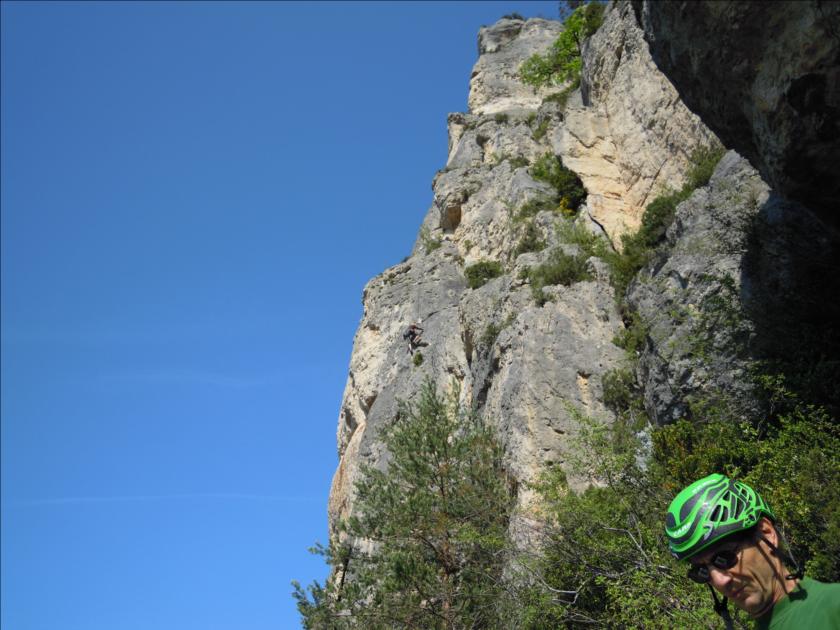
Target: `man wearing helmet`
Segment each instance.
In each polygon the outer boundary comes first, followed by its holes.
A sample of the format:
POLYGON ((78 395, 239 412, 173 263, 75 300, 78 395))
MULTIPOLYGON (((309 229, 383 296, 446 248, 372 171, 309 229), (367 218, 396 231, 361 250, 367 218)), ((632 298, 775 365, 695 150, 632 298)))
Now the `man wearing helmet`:
POLYGON ((690 562, 688 575, 693 581, 710 586, 716 609, 730 628, 732 624, 727 608, 727 599, 757 620, 757 628, 777 630, 794 629, 840 629, 840 584, 825 584, 803 576, 792 556, 784 551, 783 540, 775 526, 776 516, 759 494, 746 484, 732 480, 720 474, 714 474, 690 484, 673 499, 666 515, 666 533, 672 554, 678 559, 690 562), (719 600, 714 591, 724 596, 719 600), (787 566, 794 566, 792 573, 787 566))

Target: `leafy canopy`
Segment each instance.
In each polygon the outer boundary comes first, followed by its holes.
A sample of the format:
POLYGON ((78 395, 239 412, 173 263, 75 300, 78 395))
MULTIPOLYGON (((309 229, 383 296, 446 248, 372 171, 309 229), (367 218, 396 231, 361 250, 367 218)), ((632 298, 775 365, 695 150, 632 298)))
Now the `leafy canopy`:
POLYGON ((512 506, 512 491, 502 465, 501 450, 489 427, 476 417, 458 408, 456 388, 446 401, 429 381, 424 383, 416 407, 404 405, 394 423, 383 430, 382 438, 391 456, 386 471, 364 466, 356 490, 355 515, 342 524, 344 544, 335 541, 326 549, 318 549, 333 568, 333 576, 325 587, 315 583, 305 590, 295 582, 295 597, 305 628, 475 628, 498 627, 502 594, 502 553, 507 544, 506 533, 512 506))
POLYGON ((552 85, 561 85, 567 82, 578 82, 582 68, 581 51, 584 40, 595 32, 600 26, 603 19, 604 5, 599 2, 593 2, 578 7, 564 20, 564 29, 549 51, 545 55, 535 54, 523 63, 519 70, 520 78, 524 83, 537 87, 552 85))

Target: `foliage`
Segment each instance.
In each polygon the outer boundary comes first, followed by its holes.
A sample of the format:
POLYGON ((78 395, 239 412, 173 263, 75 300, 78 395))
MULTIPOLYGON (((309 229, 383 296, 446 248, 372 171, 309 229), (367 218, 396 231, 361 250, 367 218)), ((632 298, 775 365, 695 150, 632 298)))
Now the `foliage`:
POLYGON ((696 148, 692 153, 685 183, 679 191, 665 191, 648 204, 643 215, 641 226, 636 233, 622 235, 621 240, 622 244, 621 253, 613 252, 604 257, 611 270, 611 281, 618 297, 625 293, 630 282, 638 272, 651 258, 656 247, 664 240, 667 229, 673 221, 677 205, 688 198, 694 190, 707 184, 715 167, 724 153, 724 148, 718 144, 696 148))
POLYGON ((529 165, 528 159, 523 156, 517 156, 509 158, 510 165, 511 163, 511 168, 515 169, 525 167, 529 165))
POLYGON ((487 326, 480 339, 481 345, 485 348, 490 348, 494 343, 500 332, 509 326, 515 320, 515 316, 512 312, 500 323, 492 322, 487 326))
POLYGON ((599 28, 603 20, 604 4, 593 2, 577 8, 565 19, 563 31, 545 55, 536 54, 532 56, 521 65, 519 72, 520 79, 525 83, 537 87, 549 85, 558 85, 579 79, 582 65, 581 52, 582 42, 599 28))
POLYGON ((430 229, 425 225, 423 225, 420 230, 419 238, 420 238, 421 245, 427 254, 432 252, 441 247, 442 241, 440 238, 432 237, 430 229))
POLYGON ((514 223, 518 223, 536 216, 539 212, 546 211, 553 211, 557 208, 557 204, 551 199, 543 197, 539 197, 528 200, 524 203, 514 215, 512 219, 514 223))
POLYGON ((468 285, 472 290, 483 286, 486 282, 503 274, 502 264, 497 261, 481 261, 465 268, 465 274, 468 285))
POLYGON ((585 200, 586 192, 581 181, 574 172, 564 166, 561 159, 549 152, 538 159, 531 168, 531 174, 534 179, 547 183, 555 190, 560 207, 560 211, 566 216, 573 216, 581 203, 585 200))
POLYGON ((556 103, 561 110, 564 109, 572 92, 573 92, 580 87, 580 79, 576 78, 571 83, 561 90, 546 96, 543 100, 544 103, 556 103))
POLYGON ((422 353, 423 352, 418 351, 414 353, 412 361, 414 366, 418 367, 422 365, 424 361, 424 357, 422 353))
POLYGON ((610 245, 608 240, 601 235, 589 230, 586 226, 576 222, 570 221, 564 221, 558 225, 557 230, 558 238, 563 242, 576 245, 589 256, 601 257, 605 257, 610 250, 610 245))
POLYGON ((647 324, 643 321, 636 311, 628 311, 625 315, 624 319, 625 328, 613 338, 612 342, 617 346, 625 350, 628 356, 631 360, 635 360, 637 356, 643 349, 646 343, 649 330, 647 324))
POLYGON ((546 134, 548 130, 550 122, 548 118, 544 118, 537 126, 532 132, 532 137, 535 141, 539 142, 546 134))
MULTIPOLYGON (((840 484, 840 427, 820 408, 800 402, 779 377, 756 377, 772 404, 767 413, 744 422, 722 421, 695 423, 684 420, 669 426, 639 432, 626 412, 642 405, 630 374, 620 370, 604 375, 605 398, 618 413, 614 425, 602 424, 571 409, 580 427, 569 465, 578 480, 594 484, 582 493, 571 490, 562 472, 549 468, 535 487, 545 505, 545 553, 533 561, 530 568, 537 577, 520 597, 525 604, 526 627, 537 628, 581 624, 629 628, 718 627, 708 592, 685 578, 685 566, 671 559, 663 533, 664 510, 675 494, 688 484, 712 472, 723 472, 755 487, 774 509, 795 557, 804 562, 809 576, 826 581, 840 580, 840 509, 835 497, 840 484)), ((743 626, 747 619, 739 612, 735 621, 743 626)))
POLYGON ((502 112, 500 113, 495 114, 494 118, 495 122, 500 124, 502 123, 506 123, 508 120, 508 114, 502 112))
POLYGON ((539 228, 531 220, 525 225, 518 243, 514 249, 512 255, 514 259, 523 253, 540 251, 544 249, 546 245, 539 228))
POLYGON ((356 515, 342 525, 349 539, 368 543, 343 546, 337 543, 320 551, 334 569, 333 579, 325 586, 314 583, 306 590, 296 583, 294 594, 305 628, 480 628, 499 627, 498 605, 503 593, 499 555, 505 548, 508 522, 512 507, 511 488, 501 462, 502 451, 488 425, 458 408, 456 388, 447 400, 440 396, 428 380, 422 387, 416 406, 403 405, 396 421, 382 431, 382 440, 392 456, 386 471, 364 466, 357 486, 356 515))
POLYGON ((592 278, 587 263, 588 256, 583 253, 574 256, 565 253, 560 247, 551 250, 547 261, 529 270, 528 275, 533 296, 538 305, 542 305, 549 300, 543 289, 550 285, 568 285, 592 278))

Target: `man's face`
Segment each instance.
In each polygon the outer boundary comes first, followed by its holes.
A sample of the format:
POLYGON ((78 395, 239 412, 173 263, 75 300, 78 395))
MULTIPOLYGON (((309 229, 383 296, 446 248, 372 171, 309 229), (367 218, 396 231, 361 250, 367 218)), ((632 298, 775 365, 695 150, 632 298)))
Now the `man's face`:
MULTIPOLYGON (((785 595, 783 568, 780 561, 771 553, 767 544, 753 538, 739 541, 724 542, 690 559, 689 562, 694 565, 706 564, 709 569, 709 583, 720 593, 732 601, 737 606, 752 616, 758 616, 764 613, 778 600, 785 595), (711 562, 712 558, 721 551, 732 551, 737 553, 737 561, 730 569, 717 569, 711 562)), ((758 531, 762 531, 761 523, 758 531)))

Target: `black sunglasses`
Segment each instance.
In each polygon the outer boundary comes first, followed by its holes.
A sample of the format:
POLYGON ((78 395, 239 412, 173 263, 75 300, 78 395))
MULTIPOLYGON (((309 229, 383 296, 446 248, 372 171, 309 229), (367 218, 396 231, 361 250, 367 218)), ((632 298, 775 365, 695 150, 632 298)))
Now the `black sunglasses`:
POLYGON ((735 548, 718 551, 709 562, 691 566, 688 570, 687 574, 690 579, 701 584, 705 584, 709 582, 712 568, 720 570, 729 570, 737 564, 739 555, 741 550, 740 546, 735 548))

